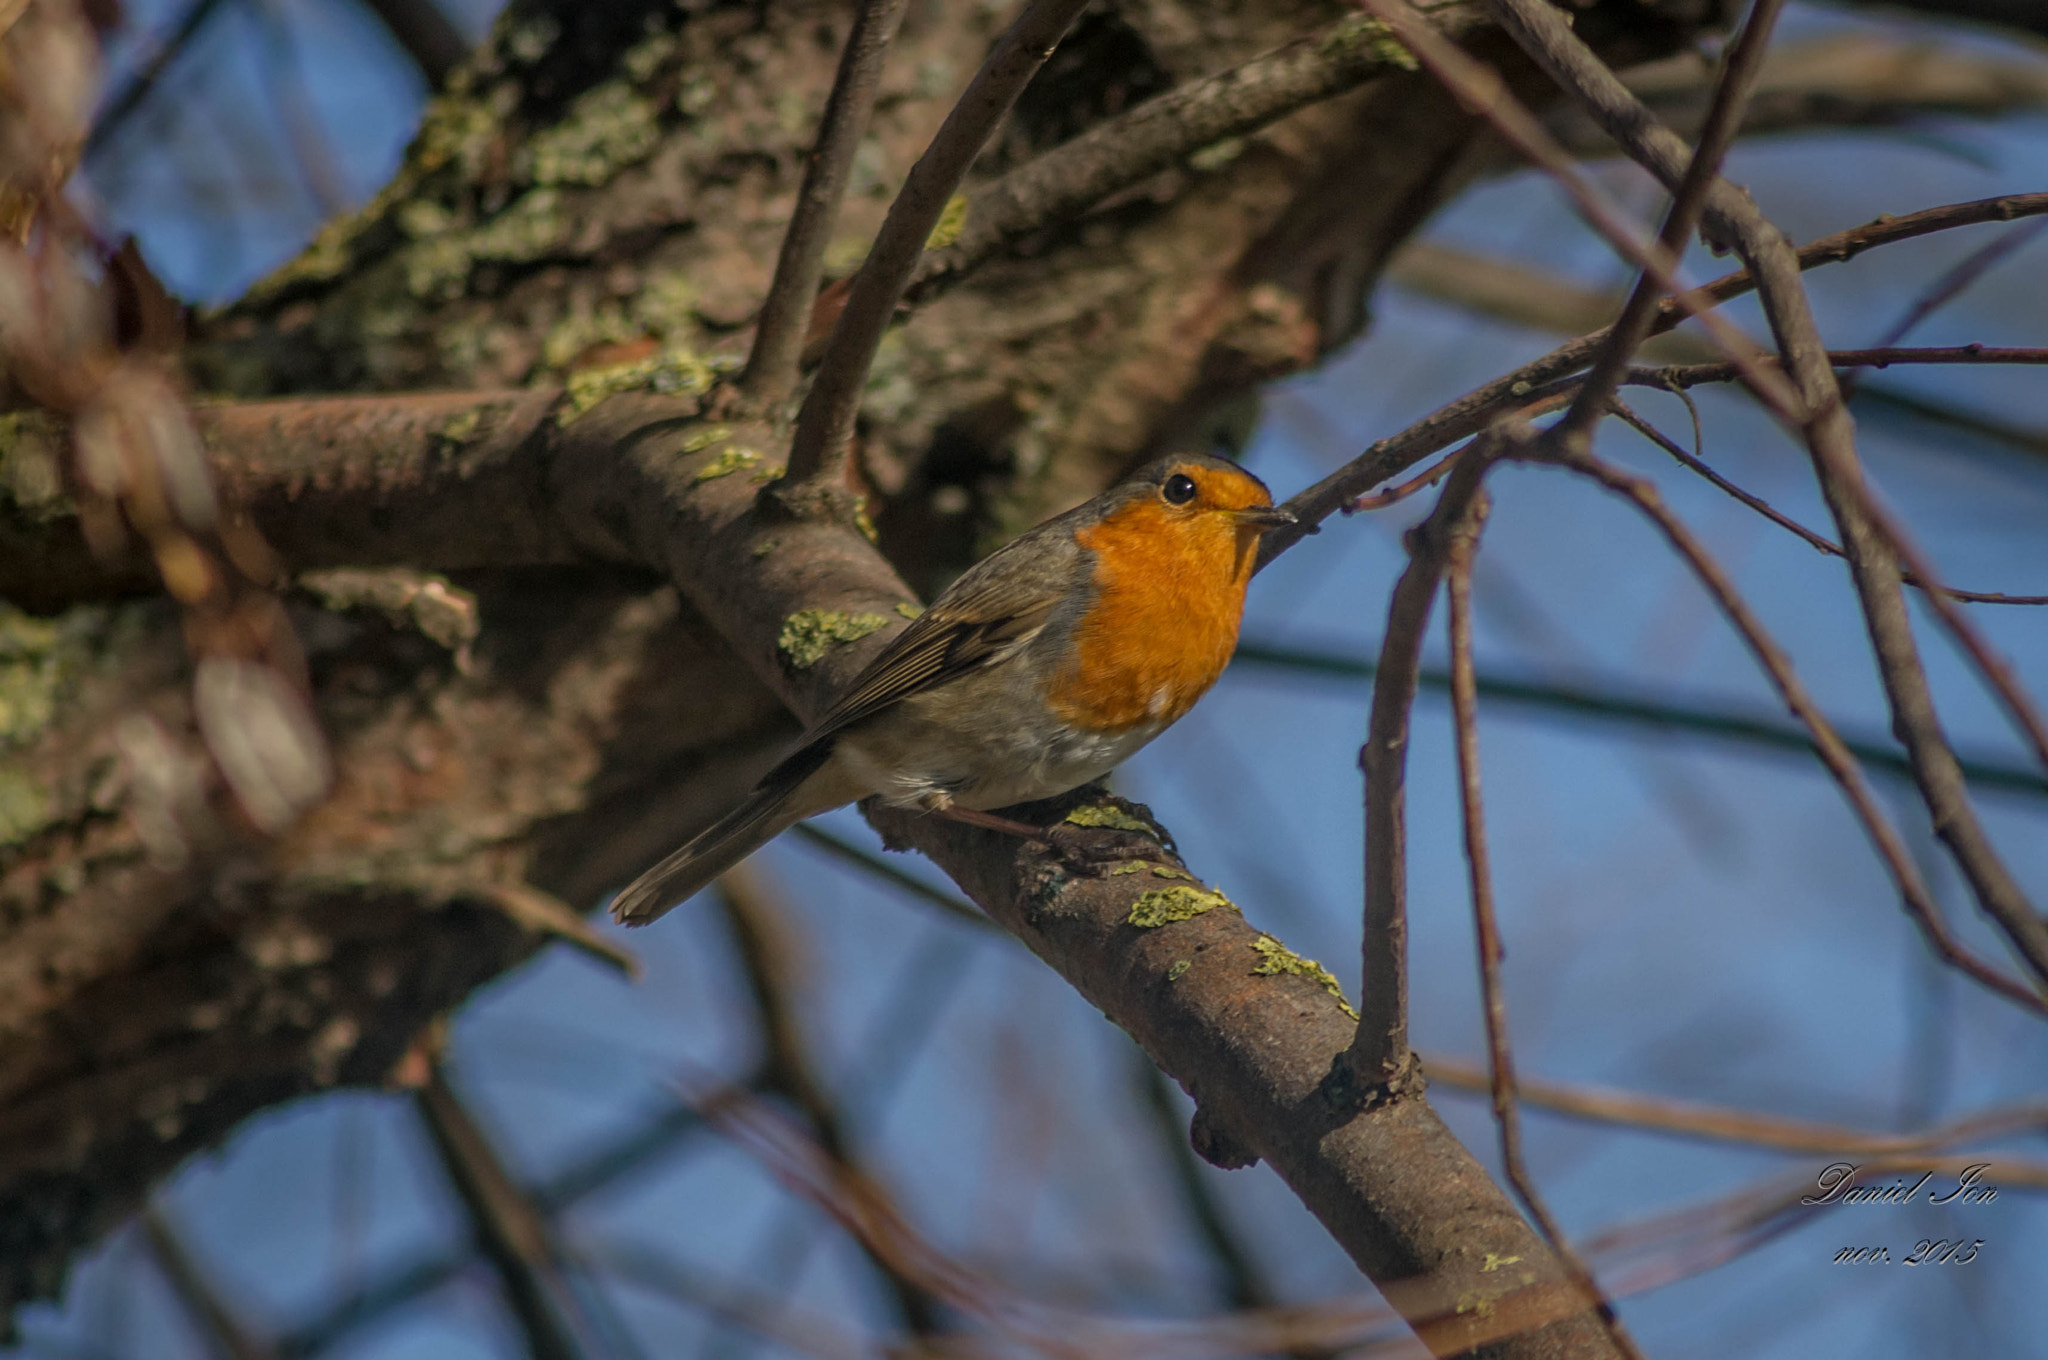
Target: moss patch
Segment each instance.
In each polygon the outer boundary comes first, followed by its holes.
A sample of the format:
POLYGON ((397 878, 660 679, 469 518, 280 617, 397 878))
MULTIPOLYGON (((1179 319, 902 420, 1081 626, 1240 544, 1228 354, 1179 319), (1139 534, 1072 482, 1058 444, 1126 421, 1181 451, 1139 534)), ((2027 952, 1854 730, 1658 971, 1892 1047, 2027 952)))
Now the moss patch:
POLYGON ((1319 962, 1295 954, 1276 938, 1261 933, 1252 942, 1260 957, 1260 963, 1251 970, 1256 975, 1291 975, 1305 977, 1315 982, 1336 998, 1345 1013, 1355 1019, 1358 1015, 1345 998, 1341 986, 1333 974, 1319 962))
POLYGON ((889 619, 879 614, 809 609, 799 611, 785 619, 778 636, 778 650, 792 671, 808 670, 824 657, 833 645, 855 641, 865 637, 887 625, 889 619))
POLYGON ((1126 919, 1128 924, 1141 929, 1150 929, 1189 919, 1220 907, 1235 909, 1234 904, 1222 893, 1186 886, 1175 886, 1146 892, 1134 903, 1126 919))

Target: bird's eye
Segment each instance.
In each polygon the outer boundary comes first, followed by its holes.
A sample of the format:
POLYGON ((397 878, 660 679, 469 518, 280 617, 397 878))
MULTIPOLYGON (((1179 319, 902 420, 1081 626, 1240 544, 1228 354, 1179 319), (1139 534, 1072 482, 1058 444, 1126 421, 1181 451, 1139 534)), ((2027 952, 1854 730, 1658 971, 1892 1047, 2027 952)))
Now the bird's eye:
POLYGON ((1186 505, 1196 497, 1198 489, 1193 479, 1185 474, 1173 474, 1166 479, 1162 485, 1161 494, 1168 503, 1174 505, 1186 505))

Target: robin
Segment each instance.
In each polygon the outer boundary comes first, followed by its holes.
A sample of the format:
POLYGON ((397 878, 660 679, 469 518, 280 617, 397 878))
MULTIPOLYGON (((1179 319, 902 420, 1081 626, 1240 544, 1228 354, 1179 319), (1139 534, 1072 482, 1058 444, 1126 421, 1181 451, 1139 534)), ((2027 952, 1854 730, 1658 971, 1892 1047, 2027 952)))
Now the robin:
POLYGON ((1087 503, 1034 527, 968 570, 887 646, 743 802, 627 887, 614 901, 611 915, 630 926, 648 924, 794 823, 866 797, 1048 842, 1052 833, 988 811, 1059 794, 1103 776, 1181 718, 1216 681, 1233 653, 1261 534, 1296 519, 1274 505, 1264 483, 1226 459, 1179 454, 1158 460, 1087 503))

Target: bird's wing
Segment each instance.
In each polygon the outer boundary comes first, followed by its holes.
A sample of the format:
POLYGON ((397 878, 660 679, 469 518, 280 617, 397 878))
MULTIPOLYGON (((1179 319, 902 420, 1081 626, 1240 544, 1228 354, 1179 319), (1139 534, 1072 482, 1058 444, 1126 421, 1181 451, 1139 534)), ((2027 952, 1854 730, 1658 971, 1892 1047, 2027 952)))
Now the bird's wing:
POLYGON ((1043 561, 1042 552, 1012 552, 1024 545, 1020 538, 963 575, 925 612, 910 623, 831 706, 810 734, 814 740, 866 719, 909 696, 952 681, 992 663, 1043 629, 1058 602, 1060 566, 1043 561))

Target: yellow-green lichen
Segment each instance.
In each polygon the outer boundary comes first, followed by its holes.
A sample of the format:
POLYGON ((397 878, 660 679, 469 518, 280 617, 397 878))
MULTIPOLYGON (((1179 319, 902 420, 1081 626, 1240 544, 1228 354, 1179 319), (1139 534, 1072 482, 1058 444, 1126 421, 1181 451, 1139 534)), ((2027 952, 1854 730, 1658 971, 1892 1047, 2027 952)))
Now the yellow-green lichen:
POLYGON ((435 433, 437 439, 451 445, 461 446, 476 434, 481 425, 483 413, 482 408, 471 408, 453 416, 443 423, 435 433))
POLYGON ((686 455, 702 451, 730 438, 732 431, 730 427, 722 424, 709 424, 693 429, 679 440, 677 446, 679 452, 686 455))
POLYGON ((1523 1258, 1518 1255, 1509 1255, 1503 1256, 1490 1252, 1486 1252, 1484 1258, 1481 1269, 1483 1273, 1489 1273, 1500 1269, 1508 1265, 1521 1262, 1523 1258))
POLYGON ((791 670, 807 670, 823 658, 834 644, 851 642, 870 635, 887 624, 886 617, 879 614, 807 609, 796 612, 785 619, 778 636, 778 650, 791 670))
POLYGON ((1068 823, 1083 827, 1115 829, 1153 835, 1153 828, 1143 821, 1110 804, 1082 805, 1071 810, 1064 819, 1068 823))
POLYGON ((1167 970, 1166 979, 1169 983, 1177 981, 1191 968, 1191 960, 1181 959, 1175 961, 1167 970))
POLYGON ((622 168, 647 157, 659 142, 660 132, 655 106, 627 83, 614 81, 598 86, 578 98, 557 123, 535 134, 515 159, 515 170, 530 183, 541 185, 573 184, 594 186, 607 182, 622 168))
POLYGON ((62 514, 66 507, 60 458, 66 442, 63 426, 39 412, 17 412, 0 416, 0 499, 11 502, 13 509, 38 518, 62 514))
POLYGON ((409 294, 432 302, 461 296, 476 262, 522 263, 536 260, 556 250, 569 229, 560 212, 560 197, 552 188, 538 188, 520 196, 488 220, 467 230, 447 230, 415 241, 403 251, 402 266, 409 294))
POLYGON ((1336 25, 1325 35, 1319 45, 1324 55, 1338 56, 1351 51, 1365 51, 1379 61, 1402 70, 1415 71, 1420 69, 1417 59, 1398 39, 1386 21, 1370 16, 1358 15, 1336 25))
POLYGON ((757 451, 740 446, 733 446, 722 452, 697 471, 691 479, 693 485, 702 483, 733 474, 759 463, 762 456, 757 451))
POLYGON ((766 485, 782 478, 786 472, 785 464, 764 461, 753 474, 751 480, 756 485, 766 485))
POLYGON ((1224 139, 1190 153, 1187 158, 1189 166, 1202 173, 1212 173, 1228 166, 1244 152, 1245 144, 1242 138, 1233 137, 1224 139))
POLYGON ((1317 961, 1297 955, 1272 936, 1261 933, 1254 938, 1253 946, 1260 956, 1260 963, 1252 969, 1253 974, 1266 976, 1289 975, 1305 977, 1321 986, 1335 998, 1345 1013, 1355 1019, 1358 1015, 1345 998, 1341 986, 1333 974, 1317 961))
POLYGON ((968 200, 964 194, 957 194, 948 200, 927 240, 925 249, 929 251, 941 250, 957 241, 965 227, 968 217, 968 200))
POLYGON ((1129 925, 1143 929, 1157 928, 1172 923, 1187 920, 1219 907, 1234 908, 1234 904, 1222 893, 1186 886, 1150 890, 1137 899, 1126 918, 1129 925))
MULTIPOLYGON (((566 382, 565 405, 556 414, 557 424, 565 427, 610 396, 626 391, 645 389, 694 395, 708 389, 715 376, 712 366, 693 351, 680 347, 671 347, 642 360, 587 369, 571 374, 566 382)), ((714 437, 700 444, 700 448, 717 441, 714 437)))
POLYGON ((925 612, 925 606, 909 602, 898 602, 894 607, 895 612, 904 618, 913 621, 925 612))
POLYGON ((780 542, 778 538, 769 537, 757 541, 750 549, 751 558, 758 561, 764 558, 776 550, 780 542))
POLYGON ((1142 872, 1148 867, 1145 863, 1135 861, 1119 865, 1107 871, 1109 876, 1126 876, 1142 872))
POLYGON ((856 529, 871 543, 880 543, 878 530, 864 503, 857 503, 854 508, 853 519, 856 529))
POLYGON ((48 824, 51 815, 47 796, 42 785, 27 769, 12 765, 0 765, 0 846, 20 843, 48 824))

